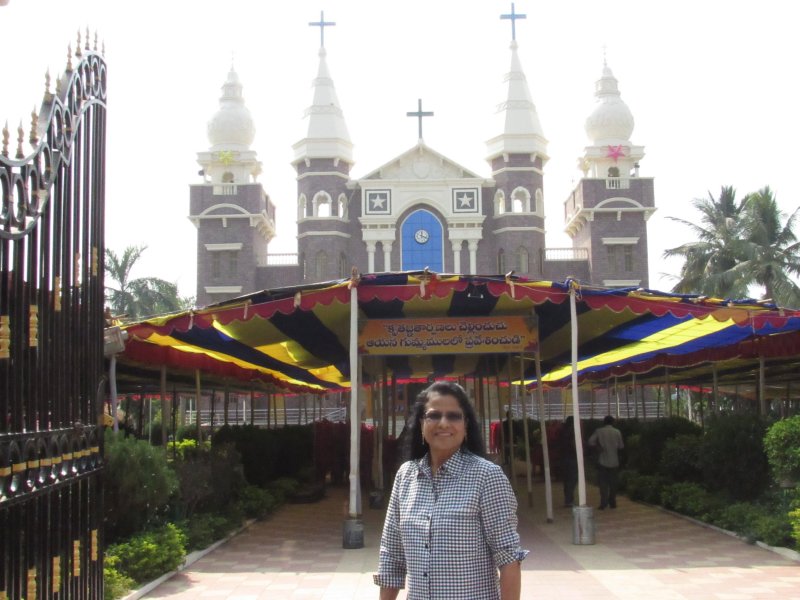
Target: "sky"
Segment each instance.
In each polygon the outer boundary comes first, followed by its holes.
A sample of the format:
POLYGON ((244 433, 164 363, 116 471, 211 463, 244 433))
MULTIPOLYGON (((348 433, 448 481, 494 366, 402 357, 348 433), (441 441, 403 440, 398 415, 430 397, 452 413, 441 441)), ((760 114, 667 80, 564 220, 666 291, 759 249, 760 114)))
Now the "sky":
MULTIPOLYGON (((189 184, 201 182, 196 154, 209 148, 205 125, 217 110, 221 87, 233 62, 243 85, 244 98, 258 128, 252 148, 264 165, 259 180, 277 207, 278 236, 270 245, 270 252, 295 252, 296 186, 292 145, 306 135, 305 109, 310 105, 320 43, 320 28, 308 26, 323 14, 337 25, 324 29, 327 60, 354 147, 353 177, 361 177, 417 144, 417 120, 406 116, 422 98, 423 108, 436 114, 423 122, 425 144, 479 175, 490 177, 485 141, 497 134, 494 111, 505 98, 503 79, 510 65, 511 26, 499 16, 510 12, 511 2, 496 0, 143 0, 134 3, 103 0, 10 0, 0 8, 0 51, 5 55, 0 120, 29 129, 31 109, 41 103, 45 72, 61 73, 78 30, 97 32, 108 67, 106 246, 120 254, 129 245, 148 246, 133 276, 155 276, 177 283, 182 296, 196 295, 196 230, 189 220, 189 184)), ((518 52, 548 145, 544 190, 548 247, 570 247, 563 220, 563 204, 581 175, 576 164, 588 142, 583 125, 594 106, 594 87, 606 59, 637 124, 630 140, 646 150, 639 175, 654 178, 657 211, 648 222, 650 288, 670 290, 681 263, 662 259, 664 250, 691 240, 690 232, 669 217, 699 221, 690 202, 731 184, 740 197, 769 184, 787 214, 800 204, 800 180, 795 173, 800 77, 793 65, 800 53, 793 3, 782 0, 745 1, 735 0, 564 0, 552 1, 516 0, 515 10, 528 16, 516 22, 518 52)))

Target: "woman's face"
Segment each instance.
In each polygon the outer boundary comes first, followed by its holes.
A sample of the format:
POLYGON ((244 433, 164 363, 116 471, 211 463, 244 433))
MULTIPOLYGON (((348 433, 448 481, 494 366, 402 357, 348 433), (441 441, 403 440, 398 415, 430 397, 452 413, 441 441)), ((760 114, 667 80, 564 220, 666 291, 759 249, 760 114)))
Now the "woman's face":
POLYGON ((460 448, 466 436, 466 429, 465 416, 457 399, 450 395, 442 395, 437 392, 432 392, 429 397, 424 409, 422 421, 422 434, 430 449, 431 453, 446 460, 460 448))

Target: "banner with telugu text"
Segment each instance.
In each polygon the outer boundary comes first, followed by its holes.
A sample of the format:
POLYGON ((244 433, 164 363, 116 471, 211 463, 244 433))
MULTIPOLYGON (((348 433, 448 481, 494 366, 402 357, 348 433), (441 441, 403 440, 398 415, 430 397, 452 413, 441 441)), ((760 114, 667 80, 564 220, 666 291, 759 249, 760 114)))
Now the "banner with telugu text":
POLYGON ((535 351, 538 339, 538 331, 532 318, 521 316, 487 317, 383 319, 368 320, 361 330, 359 337, 359 350, 361 354, 380 355, 455 354, 486 353, 517 353, 535 351))

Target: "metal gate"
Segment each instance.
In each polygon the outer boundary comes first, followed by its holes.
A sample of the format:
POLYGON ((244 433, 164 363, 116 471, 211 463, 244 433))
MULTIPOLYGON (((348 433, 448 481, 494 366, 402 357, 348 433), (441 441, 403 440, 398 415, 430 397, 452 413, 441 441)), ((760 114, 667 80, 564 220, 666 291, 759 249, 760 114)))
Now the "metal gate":
POLYGON ((101 506, 102 434, 99 396, 103 385, 103 288, 106 97, 106 65, 96 47, 90 48, 88 31, 83 47, 79 36, 76 52, 70 52, 65 72, 52 83, 48 74, 43 102, 38 113, 34 110, 27 140, 22 125, 14 132, 3 129, 0 162, 1 205, 0 210, 0 600, 31 600, 40 598, 83 599, 102 598, 102 517, 101 506))

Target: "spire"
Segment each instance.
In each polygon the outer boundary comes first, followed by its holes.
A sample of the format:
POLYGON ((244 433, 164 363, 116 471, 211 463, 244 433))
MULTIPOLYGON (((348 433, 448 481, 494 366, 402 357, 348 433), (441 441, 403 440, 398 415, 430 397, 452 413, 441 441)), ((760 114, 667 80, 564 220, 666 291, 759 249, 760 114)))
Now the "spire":
POLYGON ((511 67, 505 78, 507 85, 507 96, 505 101, 498 105, 497 114, 499 127, 502 127, 502 133, 487 142, 490 160, 502 154, 521 153, 537 154, 542 157, 543 162, 547 160, 547 145, 538 116, 517 51, 518 46, 516 40, 512 40, 510 47, 511 51, 511 67))
POLYGON ((314 158, 328 158, 341 159, 352 165, 352 145, 344 118, 328 68, 326 58, 327 53, 324 47, 319 49, 319 64, 318 73, 312 84, 314 91, 312 104, 305 112, 305 116, 308 120, 307 136, 294 145, 295 153, 295 162, 300 160, 314 158))
POLYGON ((212 150, 248 150, 255 136, 255 126, 251 115, 245 104, 242 91, 243 87, 235 70, 232 65, 225 82, 222 87, 222 94, 219 101, 219 109, 208 123, 207 129, 208 137, 212 150))

